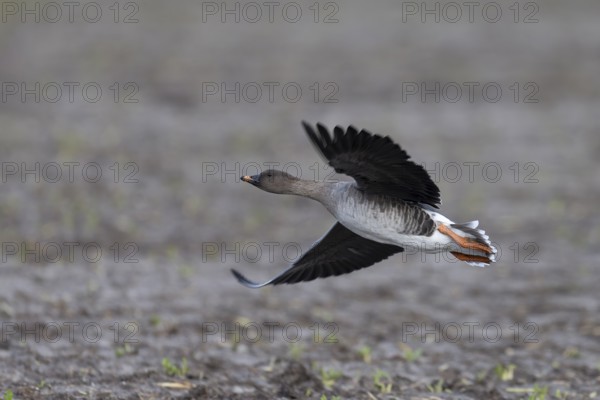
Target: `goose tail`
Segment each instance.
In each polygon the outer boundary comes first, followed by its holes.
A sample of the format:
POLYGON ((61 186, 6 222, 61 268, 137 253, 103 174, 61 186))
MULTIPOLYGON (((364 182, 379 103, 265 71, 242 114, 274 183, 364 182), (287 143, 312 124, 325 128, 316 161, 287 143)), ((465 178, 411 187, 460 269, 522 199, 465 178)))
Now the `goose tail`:
POLYGON ((467 239, 469 243, 468 247, 461 246, 458 251, 452 251, 452 254, 460 260, 464 261, 473 266, 484 267, 496 261, 497 248, 491 242, 485 231, 477 228, 480 223, 476 220, 458 224, 454 223, 449 226, 454 232, 462 237, 467 239), (470 245, 472 243, 475 245, 470 245))

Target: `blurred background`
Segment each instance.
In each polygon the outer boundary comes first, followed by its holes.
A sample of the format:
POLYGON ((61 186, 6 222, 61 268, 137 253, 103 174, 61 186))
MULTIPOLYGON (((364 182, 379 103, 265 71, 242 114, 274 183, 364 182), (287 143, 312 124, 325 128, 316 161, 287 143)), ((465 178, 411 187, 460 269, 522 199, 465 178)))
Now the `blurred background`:
POLYGON ((471 6, 449 2, 115 2, 2 2, 0 30, 0 212, 2 255, 0 289, 2 324, 0 390, 12 390, 19 398, 267 398, 374 398, 526 398, 531 395, 591 397, 600 390, 598 267, 600 168, 598 1, 478 2, 471 6), (481 270, 454 261, 399 254, 369 269, 339 278, 253 291, 238 285, 228 271, 233 266, 257 281, 270 278, 327 231, 334 221, 322 206, 305 199, 267 194, 239 181, 239 176, 275 166, 309 179, 331 178, 330 171, 312 148, 301 128, 300 120, 368 129, 391 137, 430 172, 443 193, 442 212, 457 222, 478 219, 502 252, 499 263, 481 270), (469 323, 498 324, 502 338, 492 341, 480 330, 468 336, 469 323), (293 342, 281 327, 293 322, 303 337, 293 342), (80 328, 92 322, 103 338, 95 342, 80 328), (263 328, 258 341, 240 327, 254 323, 263 328), (315 326, 336 339, 334 344, 314 336, 315 326), (264 322, 280 323, 270 341, 264 322), (73 340, 67 339, 67 323, 78 323, 73 340), (222 336, 223 323, 243 337, 222 336), (458 340, 447 330, 462 327, 458 340), (48 326, 63 334, 56 341, 50 332, 48 326))

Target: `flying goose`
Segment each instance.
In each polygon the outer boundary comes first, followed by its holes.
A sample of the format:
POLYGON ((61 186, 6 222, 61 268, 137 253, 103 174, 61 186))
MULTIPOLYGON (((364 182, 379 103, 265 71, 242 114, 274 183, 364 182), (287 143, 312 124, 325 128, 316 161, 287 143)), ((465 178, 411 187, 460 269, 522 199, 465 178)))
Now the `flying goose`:
POLYGON ((412 162, 408 154, 390 139, 364 130, 359 131, 352 126, 345 129, 336 125, 332 137, 326 127, 318 122, 315 129, 304 121, 303 126, 310 140, 335 171, 352 177, 355 181, 325 182, 303 180, 281 171, 270 169, 254 176, 242 176, 241 180, 268 192, 304 196, 320 202, 338 220, 332 228, 304 254, 286 270, 268 281, 259 284, 251 281, 233 268, 232 272, 240 283, 251 288, 259 288, 267 285, 290 284, 349 273, 372 265, 408 248, 428 253, 449 252, 457 258, 471 265, 483 267, 495 261, 496 250, 483 230, 477 229, 478 221, 457 224, 438 212, 437 208, 441 203, 439 190, 423 167, 412 162))

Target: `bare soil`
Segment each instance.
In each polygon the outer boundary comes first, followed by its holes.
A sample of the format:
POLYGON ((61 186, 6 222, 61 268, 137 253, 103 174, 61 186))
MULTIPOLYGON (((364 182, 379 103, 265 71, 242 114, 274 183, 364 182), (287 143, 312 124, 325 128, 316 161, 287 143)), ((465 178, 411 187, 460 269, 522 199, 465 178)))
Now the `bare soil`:
POLYGON ((22 23, 11 18, 0 26, 0 75, 4 83, 97 82, 103 89, 103 100, 93 103, 79 97, 54 103, 12 96, 0 103, 0 158, 3 167, 0 200, 2 259, 0 266, 0 394, 12 391, 15 399, 303 399, 538 399, 588 399, 600 397, 600 280, 599 251, 600 146, 598 65, 599 3, 592 1, 539 3, 538 23, 515 23, 507 2, 500 22, 421 22, 418 16, 404 22, 401 3, 338 2, 337 23, 322 23, 325 3, 316 24, 309 3, 299 2, 305 14, 301 21, 221 22, 219 15, 203 15, 201 3, 141 2, 136 23, 114 23, 109 3, 99 2, 106 16, 99 22, 22 23), (266 279, 286 267, 295 250, 305 250, 333 224, 333 218, 319 205, 308 200, 263 193, 239 181, 239 175, 270 162, 287 163, 307 177, 325 178, 328 172, 301 132, 300 120, 357 126, 390 135, 418 161, 424 163, 442 190, 444 214, 457 221, 478 219, 502 252, 498 263, 481 270, 453 260, 399 254, 377 265, 346 276, 296 285, 252 290, 239 286, 228 270, 234 267, 256 280, 266 279), (479 93, 474 100, 412 96, 405 98, 406 83, 436 83, 495 83, 502 88, 502 99, 493 103, 479 93), (206 89, 225 82, 228 88, 253 82, 292 83, 302 88, 302 97, 294 103, 277 89, 273 101, 206 94, 206 89), (127 82, 135 83, 137 103, 124 102, 127 82), (92 162, 103 174, 97 181, 82 169, 92 162), (62 179, 53 179, 51 162, 62 166, 62 179), (117 82, 122 91, 115 103, 110 86, 117 82), (78 163, 71 181, 66 163, 78 163), (39 168, 39 177, 22 171, 39 168), (338 102, 323 102, 328 94, 338 102), (521 89, 515 100, 514 82, 521 89))

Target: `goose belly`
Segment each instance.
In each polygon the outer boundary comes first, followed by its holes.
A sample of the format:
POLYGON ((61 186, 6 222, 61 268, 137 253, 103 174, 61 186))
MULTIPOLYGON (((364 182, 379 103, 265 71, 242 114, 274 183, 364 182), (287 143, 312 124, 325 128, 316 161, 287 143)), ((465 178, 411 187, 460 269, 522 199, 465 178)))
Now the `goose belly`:
POLYGON ((412 205, 404 204, 385 203, 374 201, 357 201, 347 200, 343 206, 339 207, 334 214, 340 223, 353 232, 363 237, 377 242, 396 245, 408 249, 429 252, 442 252, 448 243, 447 237, 435 229, 435 224, 426 212, 412 205))

